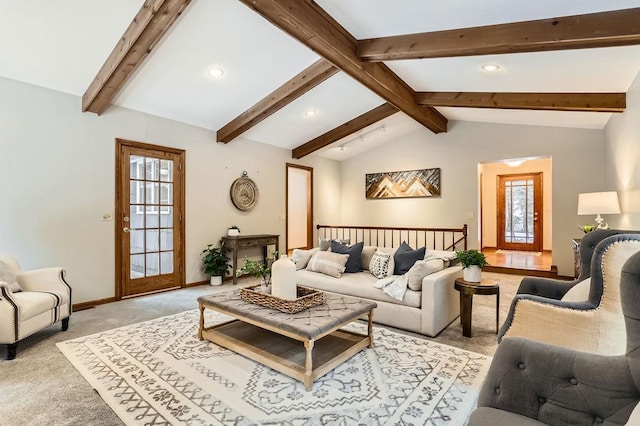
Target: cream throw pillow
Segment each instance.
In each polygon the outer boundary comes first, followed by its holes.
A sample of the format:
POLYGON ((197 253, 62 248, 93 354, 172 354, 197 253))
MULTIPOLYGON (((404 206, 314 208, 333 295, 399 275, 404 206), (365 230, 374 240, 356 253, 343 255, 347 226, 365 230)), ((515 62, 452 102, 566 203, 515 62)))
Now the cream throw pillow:
POLYGON ((12 292, 19 292, 23 290, 18 283, 16 277, 7 264, 1 261, 0 262, 0 280, 7 283, 12 292))
POLYGON ((377 249, 377 247, 373 246, 364 246, 362 251, 361 258, 361 269, 364 270, 368 270, 371 262, 371 260, 377 249))
POLYGON ((314 248, 309 250, 299 249, 294 249, 291 259, 296 266, 296 270, 298 270, 306 268, 311 257, 321 249, 317 248, 314 248))
POLYGON ((387 274, 387 276, 392 276, 394 272, 395 266, 394 256, 397 249, 397 248, 378 247, 377 252, 386 253, 391 255, 389 262, 389 270, 387 274))
POLYGON ((422 291, 422 282, 423 278, 433 273, 444 269, 444 260, 437 258, 432 258, 430 259, 417 261, 406 274, 408 277, 408 288, 415 291, 422 291))
POLYGON ((341 254, 324 251, 319 251, 313 255, 309 261, 306 269, 313 272, 317 272, 337 278, 340 278, 344 272, 346 263, 349 257, 349 254, 341 254))
POLYGON ((590 278, 588 278, 575 285, 562 297, 561 301, 570 302, 584 302, 588 301, 590 289, 590 278))
MULTIPOLYGON (((389 272, 390 268, 390 264, 393 258, 390 253, 385 253, 380 251, 376 251, 372 257, 368 268, 370 273, 376 278, 381 279, 387 277, 391 275, 389 272)), ((391 274, 393 271, 391 268, 391 274)))

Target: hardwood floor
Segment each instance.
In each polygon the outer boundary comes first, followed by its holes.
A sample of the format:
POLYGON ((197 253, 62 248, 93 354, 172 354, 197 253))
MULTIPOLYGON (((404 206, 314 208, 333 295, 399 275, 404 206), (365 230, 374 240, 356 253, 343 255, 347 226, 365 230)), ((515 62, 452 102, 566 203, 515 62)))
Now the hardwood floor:
POLYGON ((494 248, 485 248, 482 252, 486 256, 489 266, 484 267, 483 270, 497 272, 544 276, 553 277, 557 277, 557 268, 552 263, 552 255, 550 251, 536 252, 511 251, 507 250, 497 250, 494 248))

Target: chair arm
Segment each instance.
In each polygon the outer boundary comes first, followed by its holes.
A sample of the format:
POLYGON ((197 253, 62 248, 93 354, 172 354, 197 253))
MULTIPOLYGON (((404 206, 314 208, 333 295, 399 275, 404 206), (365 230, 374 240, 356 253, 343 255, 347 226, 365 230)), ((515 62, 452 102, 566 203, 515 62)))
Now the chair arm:
POLYGON ((516 294, 512 300, 508 314, 498 333, 498 342, 500 343, 503 337, 512 325, 518 304, 526 300, 539 302, 539 303, 562 307, 570 307, 578 309, 590 309, 594 306, 583 303, 567 302, 563 302, 559 300, 552 299, 526 294, 516 294))
POLYGON ((0 281, 0 302, 1 302, 6 298, 14 302, 15 304, 15 301, 13 297, 13 293, 9 284, 3 281, 0 281))
POLYGON ((528 295, 517 295, 513 302, 509 317, 499 332, 500 339, 507 337, 525 337, 536 341, 593 353, 612 355, 624 354, 626 348, 625 327, 610 329, 605 333, 602 332, 598 310, 588 302, 565 302, 546 299, 528 295))
POLYGON ((492 407, 526 416, 547 424, 587 424, 602 423, 603 419, 609 424, 625 424, 638 401, 638 388, 633 379, 625 356, 605 356, 581 352, 520 338, 506 338, 498 347, 479 396, 478 407, 492 407))
POLYGON ((571 288, 579 282, 578 280, 566 281, 561 280, 537 277, 526 277, 522 279, 516 294, 528 294, 535 295, 551 299, 561 299, 569 290, 571 288))
POLYGON ((70 289, 64 278, 65 274, 65 270, 59 267, 52 267, 20 272, 15 276, 23 291, 49 291, 70 292, 70 289))

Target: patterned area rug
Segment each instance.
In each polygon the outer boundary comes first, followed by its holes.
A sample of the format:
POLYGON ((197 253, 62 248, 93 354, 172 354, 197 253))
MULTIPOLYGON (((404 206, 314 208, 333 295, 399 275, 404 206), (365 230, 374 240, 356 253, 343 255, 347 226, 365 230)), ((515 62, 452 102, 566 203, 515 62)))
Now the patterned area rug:
MULTIPOLYGON (((205 425, 220 424, 246 425, 255 424, 303 425, 390 425, 397 424, 410 425, 463 425, 475 404, 479 390, 492 358, 483 355, 376 327, 374 331, 375 347, 365 349, 315 382, 311 391, 306 392, 302 383, 209 342, 197 340, 199 311, 193 310, 56 344, 62 352, 126 424, 168 425, 173 424, 205 425)), ((207 325, 228 320, 226 316, 207 310, 207 325)), ((366 334, 366 324, 354 323, 345 328, 366 334)))

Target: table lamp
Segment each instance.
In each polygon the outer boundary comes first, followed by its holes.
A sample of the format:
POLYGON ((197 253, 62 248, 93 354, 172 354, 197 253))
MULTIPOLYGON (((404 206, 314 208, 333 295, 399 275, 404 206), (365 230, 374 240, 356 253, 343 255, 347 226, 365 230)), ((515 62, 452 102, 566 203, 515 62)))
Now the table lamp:
POLYGON ((597 214, 595 221, 598 229, 608 229, 608 225, 600 215, 601 214, 619 214, 620 210, 618 198, 616 191, 611 191, 607 192, 603 192, 583 193, 579 194, 578 207, 577 215, 597 214))

